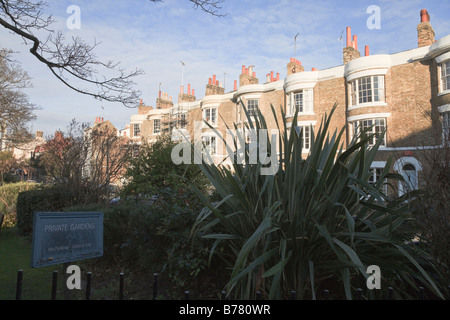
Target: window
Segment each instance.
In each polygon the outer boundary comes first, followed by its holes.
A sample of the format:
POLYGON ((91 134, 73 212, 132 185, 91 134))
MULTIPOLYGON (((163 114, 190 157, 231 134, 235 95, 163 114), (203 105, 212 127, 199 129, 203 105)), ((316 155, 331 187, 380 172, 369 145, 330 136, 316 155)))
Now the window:
POLYGON ((385 102, 384 81, 384 76, 370 76, 353 80, 351 83, 352 97, 352 105, 356 105, 365 103, 378 102, 385 102))
POLYGON ((180 117, 180 127, 181 129, 185 129, 187 126, 187 118, 186 114, 181 114, 180 117))
MULTIPOLYGON (((314 130, 314 127, 311 125, 307 125, 303 126, 298 126, 298 131, 296 130, 300 135, 301 132, 302 138, 302 152, 308 152, 311 147, 311 129, 314 130)), ((288 138, 291 133, 291 128, 287 128, 286 133, 288 138)))
POLYGON ((140 124, 133 124, 133 137, 139 137, 140 135, 140 124))
POLYGON ((216 155, 217 153, 216 137, 214 136, 204 136, 202 137, 203 147, 203 152, 206 154, 212 155, 216 155))
POLYGON ((450 90, 450 60, 447 61, 440 64, 441 72, 441 85, 442 91, 450 90))
POLYGON ((260 100, 254 99, 249 99, 247 102, 247 110, 250 116, 256 117, 258 113, 259 101, 260 100))
POLYGON ((204 120, 207 122, 212 125, 216 125, 217 123, 217 108, 208 108, 204 109, 204 120))
POLYGON ((313 111, 313 89, 305 89, 300 91, 292 93, 291 92, 290 99, 290 115, 293 115, 297 110, 298 112, 299 113, 312 113, 313 111))
MULTIPOLYGON (((370 168, 369 184, 374 185, 379 181, 384 169, 385 168, 370 168)), ((387 184, 383 184, 382 188, 380 189, 382 193, 386 195, 387 193, 387 184)))
POLYGON ((159 119, 154 119, 153 122, 153 133, 155 134, 159 134, 161 131, 161 120, 159 119))
MULTIPOLYGON (((361 132, 365 131, 367 135, 373 135, 369 141, 369 146, 373 146, 377 143, 380 138, 380 134, 382 134, 386 127, 386 121, 383 117, 378 119, 368 119, 356 121, 352 122, 351 124, 353 128, 353 137, 355 138, 359 136, 361 132)), ((383 136, 383 140, 379 146, 386 146, 385 136, 383 136)))
POLYGON ((417 171, 414 165, 409 163, 403 165, 401 173, 402 177, 403 176, 404 180, 402 183, 402 192, 410 191, 414 190, 418 188, 418 176, 417 171))
POLYGON ((311 146, 311 127, 309 126, 303 126, 299 128, 301 128, 303 143, 303 150, 309 150, 311 146))

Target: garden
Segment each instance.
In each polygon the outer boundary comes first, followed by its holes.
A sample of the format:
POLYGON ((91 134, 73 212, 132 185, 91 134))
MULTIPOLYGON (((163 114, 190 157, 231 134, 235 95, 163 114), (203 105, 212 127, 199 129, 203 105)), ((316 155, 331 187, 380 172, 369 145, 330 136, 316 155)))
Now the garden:
MULTIPOLYGON (((395 198, 385 192, 385 184, 392 185, 403 177, 385 168, 376 183, 370 182, 370 165, 375 158, 379 146, 367 146, 371 136, 363 132, 343 150, 344 129, 331 132, 330 123, 334 109, 323 118, 319 129, 312 137, 308 157, 302 157, 302 135, 294 121, 290 129, 285 121, 277 123, 281 135, 264 146, 257 146, 257 154, 271 154, 271 143, 277 143, 281 150, 277 158, 279 170, 273 175, 260 174, 266 165, 261 163, 247 164, 252 152, 248 145, 242 150, 244 162, 234 161, 228 166, 211 163, 175 165, 171 160, 171 152, 176 143, 164 135, 155 143, 142 145, 138 156, 128 158, 123 176, 126 183, 111 195, 108 188, 87 193, 85 188, 95 188, 106 184, 78 182, 79 172, 59 170, 60 177, 51 184, 4 184, 0 189, 2 212, 5 216, 0 237, 16 235, 22 242, 31 239, 33 211, 100 211, 104 213, 104 252, 103 257, 75 262, 84 270, 92 272, 95 299, 118 299, 119 272, 126 275, 124 299, 145 300, 153 298, 154 275, 158 274, 158 298, 163 300, 180 299, 187 289, 195 299, 248 299, 289 300, 295 291, 295 299, 323 299, 338 300, 355 299, 355 293, 360 292, 359 299, 388 299, 387 287, 392 289, 390 298, 399 300, 448 298, 449 272, 449 220, 441 199, 433 199, 433 190, 419 189, 395 198), (366 285, 368 278, 367 267, 377 265, 381 272, 381 290, 369 290, 366 285), (430 226, 430 215, 439 215, 441 229, 430 226)), ((254 129, 258 133, 267 128, 264 116, 260 114, 255 119, 248 117, 247 130, 254 129)), ((80 154, 69 150, 75 143, 65 145, 63 153, 74 165, 73 157, 80 154)), ((67 168, 67 163, 53 163, 51 168, 67 168)), ((449 181, 449 171, 443 170, 442 182, 449 181)))

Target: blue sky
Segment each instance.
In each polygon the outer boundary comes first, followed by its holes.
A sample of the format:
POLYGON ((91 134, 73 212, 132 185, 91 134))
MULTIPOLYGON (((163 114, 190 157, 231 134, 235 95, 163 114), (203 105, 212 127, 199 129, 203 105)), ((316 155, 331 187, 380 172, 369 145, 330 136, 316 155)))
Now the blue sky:
MULTIPOLYGON (((286 65, 295 52, 294 37, 299 32, 296 43, 296 58, 301 61, 306 70, 331 68, 342 64, 342 43, 339 39, 343 30, 345 43, 345 27, 352 26, 352 34, 357 34, 359 50, 363 55, 365 45, 369 45, 371 54, 389 54, 417 47, 417 25, 420 21, 420 9, 427 9, 431 17, 431 23, 438 39, 450 34, 450 1, 389 0, 371 1, 334 1, 316 0, 310 1, 224 0, 221 11, 226 17, 214 17, 194 8, 188 0, 166 0, 156 3, 146 0, 110 1, 64 0, 48 0, 49 7, 45 10, 58 21, 54 28, 60 28, 68 37, 79 36, 89 42, 102 41, 96 52, 99 59, 121 62, 121 66, 131 70, 139 68, 146 73, 135 79, 137 89, 142 90, 142 99, 146 105, 155 106, 159 86, 176 100, 182 80, 182 66, 180 61, 184 61, 183 76, 184 85, 190 84, 199 100, 204 96, 208 78, 215 74, 218 80, 225 83, 225 91, 233 90, 233 81, 238 80, 242 65, 254 65, 254 70, 261 83, 265 82, 265 75, 271 71, 280 73, 281 78, 286 77, 286 65), (70 15, 66 11, 71 4, 81 8, 81 29, 69 30, 66 26, 66 20, 70 15), (371 29, 367 28, 367 20, 370 16, 366 9, 372 4, 380 7, 381 29, 371 29)), ((42 65, 28 53, 28 47, 22 44, 20 38, 0 29, 0 44, 17 52, 15 57, 32 78, 33 88, 26 89, 31 101, 43 109, 36 112, 38 119, 31 124, 32 131, 43 130, 47 136, 60 129, 64 130, 72 119, 92 123, 98 115, 110 120, 117 128, 124 128, 132 114, 137 113, 137 109, 127 108, 117 103, 102 102, 76 93, 65 87, 42 65)))

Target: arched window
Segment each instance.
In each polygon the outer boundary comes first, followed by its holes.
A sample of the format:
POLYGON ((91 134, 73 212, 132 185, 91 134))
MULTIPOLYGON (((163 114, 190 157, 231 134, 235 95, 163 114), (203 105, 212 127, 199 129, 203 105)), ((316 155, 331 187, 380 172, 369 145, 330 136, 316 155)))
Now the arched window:
POLYGON ((405 181, 403 183, 405 191, 417 190, 418 186, 418 173, 414 165, 409 163, 403 165, 401 173, 405 181))
POLYGON ((418 172, 422 170, 422 166, 420 162, 416 158, 412 157, 402 157, 395 162, 394 166, 394 170, 401 174, 405 181, 399 181, 399 197, 407 192, 418 189, 419 183, 418 172))

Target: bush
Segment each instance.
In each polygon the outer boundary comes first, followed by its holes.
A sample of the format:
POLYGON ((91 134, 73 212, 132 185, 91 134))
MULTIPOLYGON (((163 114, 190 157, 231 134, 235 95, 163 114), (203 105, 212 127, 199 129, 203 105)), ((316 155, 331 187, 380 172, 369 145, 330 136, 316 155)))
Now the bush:
MULTIPOLYGON (((283 111, 279 142, 281 150, 276 159, 279 170, 272 175, 262 174, 263 165, 234 163, 231 168, 202 163, 202 170, 216 188, 222 200, 214 205, 204 196, 206 208, 198 218, 194 229, 206 233, 205 238, 214 239, 213 253, 229 261, 229 280, 225 289, 232 299, 252 299, 257 290, 270 299, 286 299, 290 290, 295 290, 300 299, 316 298, 318 293, 329 288, 341 298, 352 299, 352 289, 364 284, 368 276, 366 272, 368 265, 378 265, 382 271, 382 287, 392 286, 396 291, 396 298, 414 298, 419 283, 442 299, 442 293, 429 275, 435 274, 433 258, 413 241, 419 230, 410 222, 414 218, 410 200, 414 198, 420 198, 424 192, 417 190, 396 199, 390 199, 382 191, 384 181, 395 182, 402 179, 400 175, 392 173, 385 169, 375 184, 369 182, 370 166, 377 153, 381 137, 375 146, 369 147, 368 142, 375 135, 363 132, 343 150, 342 140, 345 128, 329 133, 331 119, 335 106, 329 116, 325 115, 317 132, 311 135, 310 151, 306 157, 301 157, 303 145, 301 128, 297 126, 296 113, 289 132, 283 111), (224 253, 215 246, 220 243, 226 245, 224 253)), ((248 116, 248 128, 267 129, 266 120, 260 112, 254 121, 248 116)), ((378 292, 370 291, 368 298, 379 298, 378 292)), ((269 153, 272 149, 269 145, 261 151, 269 153)), ((250 158, 248 147, 245 152, 245 160, 250 158)))
POLYGON ((66 207, 73 203, 73 196, 68 190, 59 186, 46 186, 42 185, 37 189, 19 193, 17 200, 17 226, 19 235, 27 237, 31 237, 32 233, 34 212, 61 211, 66 207))
POLYGON ((22 192, 39 188, 40 185, 36 183, 21 182, 17 183, 6 184, 0 187, 0 211, 4 216, 3 228, 7 228, 14 227, 17 222, 17 216, 16 207, 18 195, 22 192))
MULTIPOLYGON (((210 243, 206 240, 192 242, 191 229, 197 217, 197 205, 191 200, 188 205, 181 206, 169 201, 159 201, 152 205, 146 205, 123 202, 117 205, 109 206, 94 205, 69 207, 64 211, 100 211, 104 213, 104 239, 103 256, 95 261, 99 268, 106 269, 116 268, 134 274, 146 274, 151 275, 156 272, 166 281, 166 288, 171 287, 175 290, 187 285, 192 290, 196 283, 204 286, 208 282, 208 286, 215 285, 212 281, 197 281, 203 277, 209 277, 214 270, 210 272, 207 267, 209 255, 208 247, 210 243)), ((170 200, 176 198, 180 200, 191 198, 192 194, 185 193, 176 197, 168 195, 170 191, 166 189, 164 198, 170 200)), ((221 290, 222 286, 215 288, 214 292, 221 290)), ((214 279, 220 279, 217 275, 214 279)))

